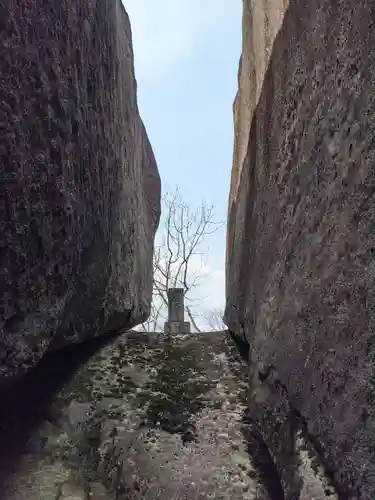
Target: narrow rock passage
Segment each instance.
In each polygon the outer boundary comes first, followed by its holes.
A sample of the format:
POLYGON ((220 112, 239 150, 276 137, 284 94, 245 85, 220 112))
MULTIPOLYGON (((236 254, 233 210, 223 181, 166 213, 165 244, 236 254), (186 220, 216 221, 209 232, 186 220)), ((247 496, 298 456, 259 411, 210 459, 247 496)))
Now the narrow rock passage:
MULTIPOLYGON (((247 406, 248 369, 232 339, 225 331, 175 336, 171 339, 161 335, 147 335, 131 332, 116 339, 82 365, 70 380, 65 379, 48 405, 39 414, 23 439, 25 445, 20 448, 17 465, 3 477, 2 496, 5 500, 62 499, 66 500, 143 499, 261 499, 280 500, 284 498, 279 478, 267 449, 253 427, 247 406)), ((326 498, 322 490, 305 488, 305 499, 326 498)), ((316 477, 309 477, 310 471, 302 470, 308 484, 316 484, 316 477)), ((24 414, 27 422, 30 415, 24 414)))

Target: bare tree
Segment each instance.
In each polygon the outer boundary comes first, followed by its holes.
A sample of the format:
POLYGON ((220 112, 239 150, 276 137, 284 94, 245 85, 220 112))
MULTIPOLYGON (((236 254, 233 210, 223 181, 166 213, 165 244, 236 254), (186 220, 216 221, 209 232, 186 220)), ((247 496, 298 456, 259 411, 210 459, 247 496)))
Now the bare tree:
POLYGON ((200 331, 197 322, 197 313, 193 312, 197 305, 197 298, 191 298, 192 292, 198 287, 202 279, 209 276, 203 272, 204 260, 203 244, 207 236, 217 231, 224 223, 215 221, 214 206, 207 206, 203 201, 197 209, 192 209, 182 198, 178 189, 173 194, 165 194, 162 199, 162 216, 156 240, 154 255, 154 277, 153 298, 150 317, 141 327, 146 331, 161 331, 164 327, 164 323, 167 319, 168 289, 179 287, 184 289, 185 310, 195 330, 200 331))
POLYGON ((227 329, 227 327, 224 322, 223 320, 224 312, 222 309, 214 309, 208 313, 204 315, 206 322, 211 331, 222 331, 227 329))

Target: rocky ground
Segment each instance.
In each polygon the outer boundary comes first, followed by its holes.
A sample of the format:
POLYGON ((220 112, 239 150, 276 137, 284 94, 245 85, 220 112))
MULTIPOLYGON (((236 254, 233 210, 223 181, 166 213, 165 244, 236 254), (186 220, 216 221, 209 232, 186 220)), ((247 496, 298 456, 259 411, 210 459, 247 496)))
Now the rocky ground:
MULTIPOLYGON (((42 419, 29 435, 21 454, 3 479, 1 498, 5 500, 128 500, 237 499, 282 500, 284 496, 282 485, 272 459, 253 424, 248 406, 248 366, 241 357, 236 345, 227 332, 215 332, 166 338, 162 334, 149 337, 132 331, 116 339, 86 362, 53 398, 42 419)), ((299 498, 307 500, 336 497, 322 471, 312 466, 311 453, 300 434, 295 444, 299 460, 298 468, 301 481, 299 498)))

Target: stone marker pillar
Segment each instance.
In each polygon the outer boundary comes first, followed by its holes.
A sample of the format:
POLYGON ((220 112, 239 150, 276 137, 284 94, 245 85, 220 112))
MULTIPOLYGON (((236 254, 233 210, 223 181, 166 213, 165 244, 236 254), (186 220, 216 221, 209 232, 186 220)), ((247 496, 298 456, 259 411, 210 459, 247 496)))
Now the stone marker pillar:
POLYGON ((173 334, 180 333, 190 333, 190 323, 184 321, 184 292, 183 288, 170 288, 168 291, 168 320, 164 326, 164 332, 173 334))

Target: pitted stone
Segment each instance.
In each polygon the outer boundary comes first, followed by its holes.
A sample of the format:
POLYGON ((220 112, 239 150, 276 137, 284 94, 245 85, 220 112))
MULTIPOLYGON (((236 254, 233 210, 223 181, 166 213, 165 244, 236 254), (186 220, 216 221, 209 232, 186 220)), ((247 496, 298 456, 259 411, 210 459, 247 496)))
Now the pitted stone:
POLYGON ((168 291, 168 320, 164 326, 164 333, 176 334, 181 333, 190 333, 190 323, 184 321, 184 288, 170 288, 168 291))

